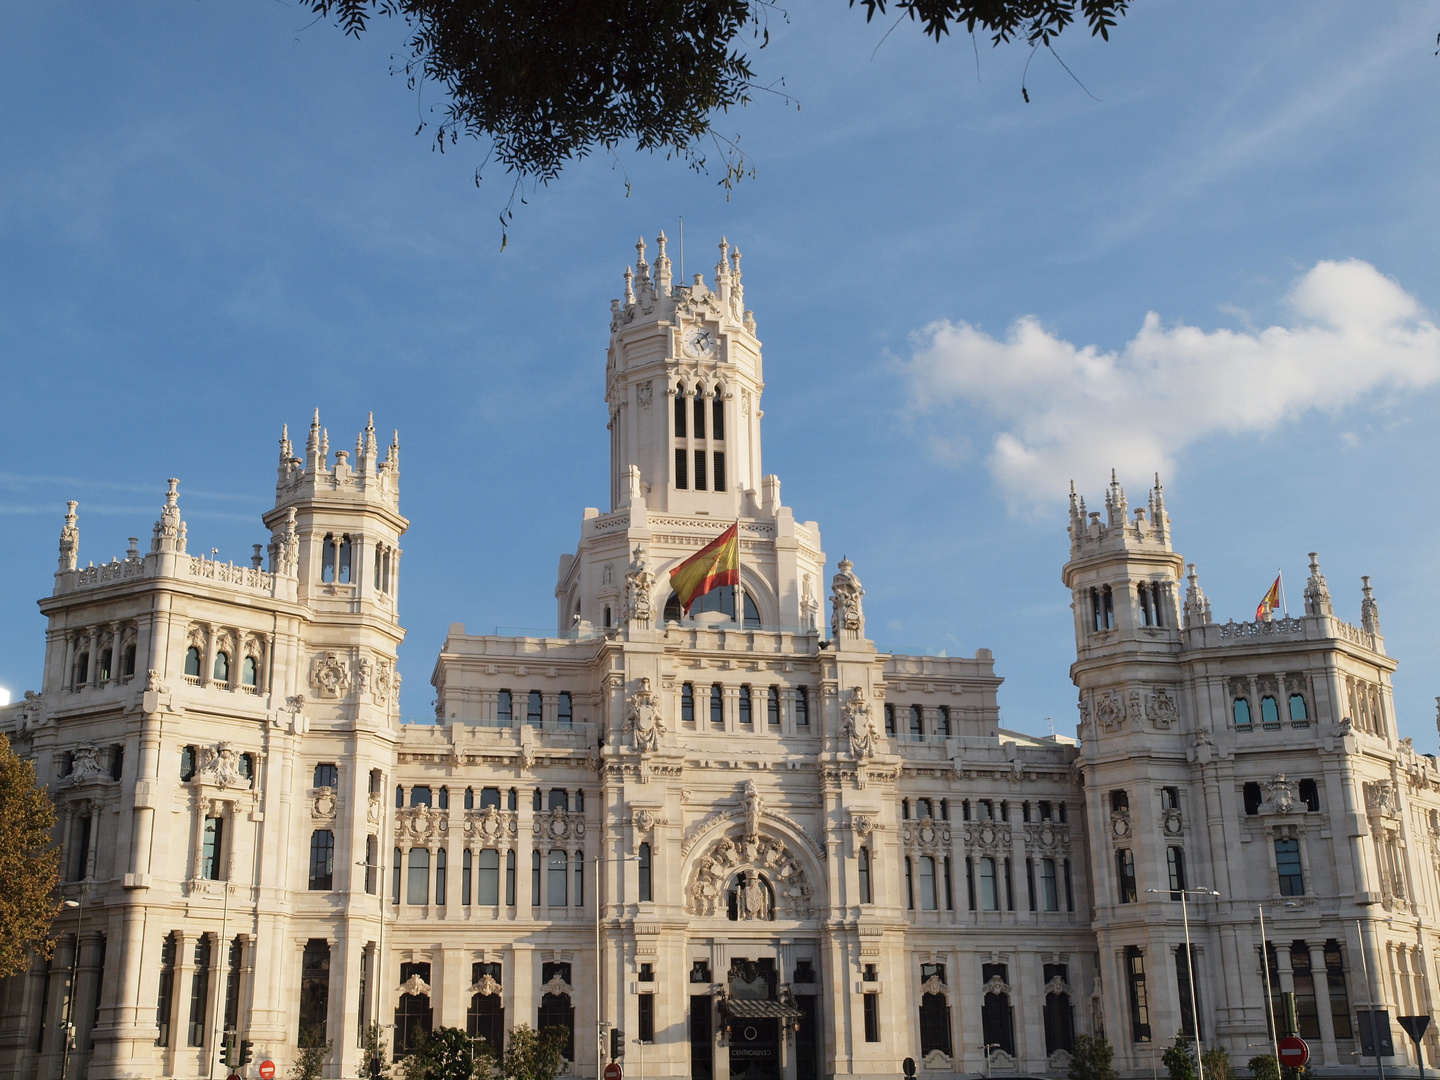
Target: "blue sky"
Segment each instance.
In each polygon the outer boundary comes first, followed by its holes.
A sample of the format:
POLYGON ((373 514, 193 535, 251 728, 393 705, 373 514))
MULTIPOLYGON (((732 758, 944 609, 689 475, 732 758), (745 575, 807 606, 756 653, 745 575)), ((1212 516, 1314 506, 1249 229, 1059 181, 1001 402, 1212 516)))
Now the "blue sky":
POLYGON ((890 35, 835 0, 791 6, 754 60, 762 82, 781 79, 792 101, 768 93, 718 123, 744 145, 757 171, 732 194, 664 158, 625 153, 582 161, 520 207, 503 254, 497 218, 510 191, 500 171, 472 184, 484 147, 467 142, 438 155, 414 127, 435 98, 388 74, 401 29, 382 23, 358 44, 286 4, 0 5, 7 60, 0 68, 0 502, 9 571, 0 582, 0 687, 37 687, 44 628, 33 601, 49 591, 65 499, 80 500, 82 560, 106 561, 154 522, 168 476, 178 476, 192 547, 242 561, 264 537, 280 424, 302 425, 317 405, 336 445, 347 445, 372 408, 380 430, 400 429, 407 534, 402 582, 404 713, 426 715, 433 658, 451 621, 475 629, 552 626, 555 561, 608 490, 602 378, 609 309, 637 237, 686 223, 687 271, 711 268, 721 233, 739 246, 767 360, 765 464, 800 517, 820 521, 831 562, 848 555, 865 583, 868 625, 881 646, 995 650, 1007 726, 1069 732, 1075 722, 1063 499, 1069 477, 1097 501, 1112 462, 1137 498, 1150 471, 1163 470, 1176 545, 1198 567, 1218 617, 1247 618, 1279 567, 1298 608, 1308 551, 1318 549, 1341 615, 1358 622, 1360 574, 1373 575, 1389 651, 1402 661, 1395 682, 1402 732, 1432 751, 1440 680, 1440 577, 1433 570, 1440 421, 1435 107, 1440 3, 1137 3, 1106 44, 1068 33, 1059 51, 1084 90, 1048 56, 957 39, 934 45, 906 24, 890 35))

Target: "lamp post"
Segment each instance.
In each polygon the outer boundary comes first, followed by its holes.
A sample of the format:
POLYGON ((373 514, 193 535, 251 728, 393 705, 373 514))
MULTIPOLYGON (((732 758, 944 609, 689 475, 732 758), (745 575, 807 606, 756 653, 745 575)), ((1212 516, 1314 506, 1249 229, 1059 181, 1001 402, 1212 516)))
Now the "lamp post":
POLYGON ((1272 1049, 1274 1053, 1277 1067, 1277 1075, 1280 1068, 1280 1063, 1278 1047, 1278 1029, 1273 1004, 1273 992, 1269 975, 1269 962, 1268 943, 1266 939, 1263 909, 1263 905, 1257 904, 1261 937, 1262 966, 1264 973, 1264 978, 1269 1019, 1272 1049))
POLYGON ((593 861, 595 866, 594 885, 595 919, 595 953, 597 1052, 596 1080, 601 1080, 604 1066, 605 1050, 604 1046, 606 1022, 603 1018, 603 968, 601 946, 601 913, 602 905, 600 868, 602 864, 612 863, 639 862, 639 855, 604 858, 597 852, 593 861))
POLYGON ((1182 918, 1184 929, 1187 969, 1191 992, 1191 1008, 1194 1031, 1196 1055, 1197 1080, 1204 1080, 1203 1065, 1203 1049, 1198 1011, 1198 992, 1188 919, 1188 908, 1187 895, 1191 893, 1202 896, 1219 897, 1218 891, 1207 889, 1153 889, 1146 889, 1150 893, 1179 893, 1182 909, 1182 918))
POLYGON ((65 1017, 63 1028, 62 1066, 59 1080, 66 1080, 68 1069, 68 1060, 74 1039, 74 1027, 73 1023, 74 1003, 78 990, 78 963, 83 927, 85 886, 82 880, 79 889, 79 901, 65 899, 62 907, 78 909, 77 926, 70 975, 70 991, 67 997, 65 1017))
POLYGON ((1366 993, 1370 1000, 1369 1012, 1372 1042, 1374 1046, 1378 1080, 1385 1080, 1382 1049, 1378 1028, 1376 1023, 1375 1010, 1377 995, 1373 986, 1366 956, 1365 941, 1361 919, 1355 919, 1357 927, 1357 933, 1366 987, 1366 993))
MULTIPOLYGON (((385 919, 384 863, 370 863, 367 855, 367 860, 355 864, 365 869, 367 877, 372 868, 375 872, 376 893, 379 903, 379 928, 374 970, 371 974, 373 988, 372 992, 375 1004, 373 1009, 374 1023, 376 1030, 376 1042, 371 1059, 371 1076, 379 1076, 381 1051, 379 1040, 381 987, 380 972, 382 962, 385 919)), ((366 1037, 369 1033, 362 1033, 362 1038, 366 1037)), ((379 848, 377 841, 377 856, 379 848)))

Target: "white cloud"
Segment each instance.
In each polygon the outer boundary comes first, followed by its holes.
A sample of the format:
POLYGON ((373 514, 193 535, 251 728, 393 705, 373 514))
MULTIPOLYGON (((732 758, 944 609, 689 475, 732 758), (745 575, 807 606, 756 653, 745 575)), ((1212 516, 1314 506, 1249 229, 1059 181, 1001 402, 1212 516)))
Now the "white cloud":
MULTIPOLYGON (((994 431, 987 464, 1012 507, 1044 503, 1064 496, 1071 478, 1105 475, 1112 466, 1133 477, 1174 470, 1176 456, 1191 444, 1214 435, 1264 432, 1309 410, 1336 411, 1371 393, 1429 386, 1440 378, 1440 332, 1413 297, 1365 261, 1323 261, 1299 278, 1286 299, 1293 314, 1292 324, 1242 332, 1163 325, 1159 315, 1149 312, 1139 333, 1116 354, 1062 340, 1029 315, 1016 321, 1001 341, 965 322, 936 321, 915 336, 915 351, 905 366, 916 407, 932 413, 963 403, 988 416, 994 431)), ((954 439, 968 428, 967 417, 945 412, 939 437, 954 439)))

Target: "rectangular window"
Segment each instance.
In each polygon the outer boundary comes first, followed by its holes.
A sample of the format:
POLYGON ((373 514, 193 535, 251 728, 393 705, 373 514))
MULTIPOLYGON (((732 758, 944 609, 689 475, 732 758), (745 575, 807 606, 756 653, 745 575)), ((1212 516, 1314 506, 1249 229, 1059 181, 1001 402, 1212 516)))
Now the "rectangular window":
POLYGON ((367 894, 374 895, 378 887, 378 838, 373 834, 367 836, 365 851, 365 890, 367 894))
POLYGON ((192 977, 191 1000, 187 1044, 193 1047, 202 1047, 206 1045, 208 989, 210 980, 211 949, 211 936, 203 933, 197 940, 194 951, 194 968, 192 977))
POLYGON ((683 390, 677 390, 674 405, 674 433, 676 437, 683 438, 687 433, 687 418, 685 400, 683 390))
POLYGON ((1003 861, 1005 895, 1006 899, 1006 909, 1010 911, 1015 910, 1013 881, 1012 860, 1008 855, 1003 861))
POLYGON ((506 880, 505 887, 506 893, 505 904, 512 907, 516 905, 516 892, 517 886, 516 881, 517 871, 515 850, 506 851, 506 880))
POLYGON ((1172 900, 1180 900, 1181 892, 1187 888, 1186 881, 1184 853, 1182 847, 1170 846, 1167 850, 1167 870, 1172 900))
POLYGON ((921 904, 922 910, 933 911, 938 909, 935 864, 935 859, 930 856, 921 856, 920 861, 920 882, 921 904))
POLYGON ((797 727, 809 727, 809 708, 808 687, 796 687, 795 694, 795 722, 797 727))
POLYGON ((1026 858, 1026 875, 1029 911, 1037 911, 1037 895, 1034 858, 1026 858))
POLYGON ((653 874, 651 845, 646 842, 639 845, 638 873, 639 877, 639 902, 653 902, 653 874))
POLYGON ((569 861, 567 852, 559 850, 553 850, 549 852, 547 866, 547 904, 552 907, 563 907, 568 905, 568 877, 569 861))
POLYGON ((461 902, 462 906, 468 906, 472 903, 473 889, 473 855, 471 849, 467 848, 462 853, 462 865, 461 902))
POLYGON ((725 453, 721 451, 713 451, 713 470, 712 474, 713 484, 713 491, 722 492, 727 491, 726 484, 725 453))
POLYGON ((156 1019, 157 1030, 156 1045, 166 1047, 170 1046, 170 1030, 173 1011, 173 999, 175 968, 177 948, 176 935, 172 932, 166 936, 163 942, 160 959, 160 974, 157 996, 156 1019))
POLYGON ((724 729, 723 690, 721 684, 712 684, 710 694, 710 721, 713 729, 724 729))
POLYGON ((687 489, 689 485, 688 480, 688 457, 686 448, 675 448, 675 485, 677 489, 687 489))
MULTIPOLYGON (((1192 980, 1191 971, 1184 945, 1175 949, 1175 960, 1177 984, 1181 1015, 1180 1020, 1181 1033, 1191 1039, 1195 1038, 1195 1017, 1198 1003, 1192 1001, 1192 990, 1198 986, 1198 978, 1192 980)), ((1203 1029, 1199 1041, 1204 1042, 1203 1029)))
POLYGON ((780 727, 780 707, 779 690, 777 686, 772 686, 768 688, 767 701, 767 714, 768 724, 773 727, 780 727))
POLYGON ((1318 1006, 1315 981, 1308 944, 1302 941, 1294 941, 1291 950, 1291 959, 1298 1033, 1301 1038, 1317 1040, 1321 1038, 1318 1014, 1318 1006))
POLYGON ((870 853, 868 847, 861 847, 858 851, 859 902, 862 904, 872 904, 870 853))
POLYGON ((1064 859, 1062 862, 1064 885, 1066 901, 1066 911, 1072 913, 1075 911, 1071 872, 1071 864, 1069 859, 1064 859))
MULTIPOLYGON (((996 1047, 1013 1056, 1015 1052, 1014 1037, 1014 1017, 1009 992, 984 992, 981 1010, 981 1022, 983 1043, 991 1047, 996 1047)), ((982 964, 982 985, 989 986, 996 978, 1002 983, 1009 983, 1008 966, 1004 964, 982 964)))
POLYGON ((705 408, 703 396, 697 387, 694 403, 694 438, 705 438, 705 408))
POLYGON ((638 1038, 641 1043, 654 1043, 654 1005, 655 995, 650 993, 638 994, 638 1038))
POLYGON ((884 729, 887 736, 895 736, 897 732, 895 706, 890 703, 886 703, 884 707, 884 729))
POLYGON ((323 1046, 326 1041, 330 963, 330 947, 326 939, 309 939, 305 947, 302 960, 299 1019, 299 1033, 301 1045, 323 1046))
POLYGON ((878 1001, 880 996, 876 993, 865 993, 863 997, 865 1039, 867 1043, 880 1043, 880 1031, 878 1001))
POLYGON ((1132 1041, 1147 1043, 1151 1041, 1151 1032, 1148 1014, 1148 1001, 1143 954, 1139 946, 1127 946, 1125 953, 1125 966, 1127 978, 1132 1034, 1132 1041))
POLYGON ((749 726, 753 724, 751 692, 751 686, 744 685, 740 688, 739 697, 739 722, 743 725, 749 726))
POLYGON ((712 417, 712 439, 716 441, 723 441, 725 437, 724 410, 723 399, 717 394, 713 400, 712 417))
POLYGON ((498 905, 500 884, 499 871, 500 864, 499 851, 495 849, 483 849, 478 853, 477 866, 477 904, 484 906, 498 905))
POLYGON ((333 763, 320 763, 315 766, 312 786, 316 788, 325 787, 334 788, 338 786, 338 767, 333 763))
POLYGON ((951 734, 950 710, 948 706, 940 706, 938 711, 937 724, 937 734, 948 738, 951 734))
POLYGON ((568 692, 562 692, 558 695, 557 720, 559 726, 568 728, 573 726, 573 702, 572 695, 568 692))
POLYGON ((398 847, 393 849, 392 856, 392 902, 397 905, 400 903, 402 865, 402 851, 398 847))
POLYGON ((312 832, 309 871, 309 889, 313 891, 330 891, 333 887, 334 847, 334 834, 332 830, 319 829, 312 832))
POLYGON ((947 855, 943 861, 943 870, 946 910, 954 910, 954 899, 952 865, 951 857, 947 855))
POLYGON ((1050 912, 1055 912, 1059 910, 1059 901, 1056 872, 1056 861, 1052 858, 1042 858, 1040 862, 1040 897, 1043 910, 1050 912))
POLYGON ((704 450, 697 449, 693 452, 694 460, 694 489, 698 491, 706 490, 707 486, 706 477, 706 454, 704 450))
POLYGON ((446 904, 447 880, 447 856, 446 849, 440 848, 436 853, 435 890, 435 904, 442 906, 446 904))
POLYGON ((526 723, 532 727, 538 728, 542 726, 543 714, 543 698, 540 691, 530 691, 527 696, 527 712, 526 723))
POLYGON ((409 870, 407 894, 407 903, 411 905, 426 905, 429 901, 429 885, 430 853, 426 848, 411 848, 409 855, 409 870))
POLYGON ((204 821, 201 877, 210 880, 220 880, 222 876, 222 867, 224 832, 224 819, 220 817, 207 817, 204 821))
POLYGON ((906 856, 904 862, 904 868, 907 908, 909 910, 914 910, 915 906, 914 895, 914 880, 913 861, 910 856, 906 856))
POLYGON ((507 689, 500 689, 497 695, 497 726, 504 728, 511 727, 513 718, 513 699, 511 691, 507 689))
POLYGON ((968 910, 976 910, 976 898, 974 864, 974 857, 966 856, 966 872, 967 898, 968 910))
POLYGON ((1117 894, 1118 902, 1123 904, 1137 902, 1138 896, 1134 860, 1131 849, 1122 848, 1116 850, 1117 886, 1117 894))
POLYGON ((1274 842, 1280 894, 1284 896, 1304 896, 1303 874, 1299 848, 1298 838, 1281 838, 1274 842))
POLYGON ((694 725, 695 720, 694 703, 694 691, 693 684, 687 682, 682 685, 681 700, 681 719, 683 723, 694 725))
POLYGON ((982 910, 995 911, 999 910, 999 898, 996 860, 991 857, 983 857, 978 860, 979 864, 980 904, 982 910))
POLYGON ((541 903, 542 857, 538 849, 532 849, 532 881, 531 900, 532 906, 538 907, 541 903))
POLYGON ((574 905, 579 908, 584 906, 584 855, 578 851, 574 853, 573 863, 574 871, 574 905))
POLYGON ((1345 979, 1345 973, 1341 948, 1336 939, 1326 941, 1324 954, 1331 1013, 1336 1038, 1348 1039, 1353 1037, 1353 1032, 1345 979))

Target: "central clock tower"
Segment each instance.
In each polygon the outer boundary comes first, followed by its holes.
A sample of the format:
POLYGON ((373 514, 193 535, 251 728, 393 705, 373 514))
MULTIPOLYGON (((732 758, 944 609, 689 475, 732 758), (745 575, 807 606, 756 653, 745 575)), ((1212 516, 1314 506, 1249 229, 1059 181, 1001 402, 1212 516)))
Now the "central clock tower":
POLYGON ((654 264, 647 263, 644 239, 638 241, 636 266, 625 271, 625 299, 613 301, 606 387, 611 449, 611 510, 626 506, 632 498, 632 468, 638 469, 639 490, 649 510, 732 519, 755 511, 761 488, 760 439, 761 354, 752 313, 744 309, 739 253, 722 240, 712 288, 698 272, 690 283, 674 283, 664 233, 658 237, 654 264))

